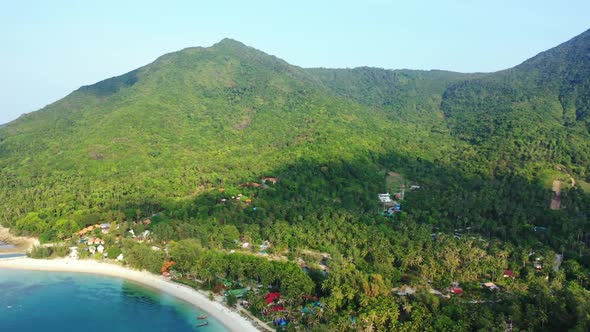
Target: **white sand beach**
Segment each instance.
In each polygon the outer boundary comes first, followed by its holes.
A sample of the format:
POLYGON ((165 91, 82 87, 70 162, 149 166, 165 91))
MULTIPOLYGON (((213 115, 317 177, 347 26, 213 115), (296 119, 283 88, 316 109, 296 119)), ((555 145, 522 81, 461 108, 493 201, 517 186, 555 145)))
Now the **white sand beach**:
POLYGON ((20 258, 0 259, 0 268, 20 269, 44 271, 75 272, 97 274, 127 279, 169 294, 200 308, 219 321, 231 331, 258 331, 258 329, 249 321, 236 312, 229 309, 220 303, 215 301, 211 301, 203 294, 187 286, 172 282, 164 277, 152 274, 148 272, 133 270, 117 265, 90 260, 60 259, 54 259, 48 260, 42 259, 20 258))

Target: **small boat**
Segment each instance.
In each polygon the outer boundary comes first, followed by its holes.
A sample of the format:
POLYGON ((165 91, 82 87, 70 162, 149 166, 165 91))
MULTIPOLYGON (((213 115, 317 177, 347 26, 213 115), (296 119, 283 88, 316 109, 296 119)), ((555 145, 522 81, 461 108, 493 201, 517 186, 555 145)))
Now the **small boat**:
POLYGON ((200 327, 207 326, 208 324, 208 322, 206 321, 195 325, 196 327, 200 327))
POLYGON ((202 319, 206 319, 209 317, 205 315, 200 315, 202 316, 198 316, 197 319, 202 320, 202 319))

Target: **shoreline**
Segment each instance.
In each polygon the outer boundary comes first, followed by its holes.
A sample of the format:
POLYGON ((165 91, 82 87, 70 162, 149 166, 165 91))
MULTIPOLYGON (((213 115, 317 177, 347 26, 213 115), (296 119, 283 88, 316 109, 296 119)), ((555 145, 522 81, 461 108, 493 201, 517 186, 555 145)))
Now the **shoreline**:
POLYGON ((0 225, 0 241, 12 246, 14 247, 0 248, 0 254, 10 254, 23 253, 28 251, 34 246, 40 245, 39 240, 35 238, 31 237, 19 236, 12 235, 9 228, 6 228, 0 225))
POLYGON ((138 283, 146 287, 158 290, 164 292, 190 304, 205 312, 219 321, 230 331, 242 331, 249 332, 260 331, 249 320, 243 317, 238 313, 226 307, 219 302, 215 301, 211 301, 202 293, 194 289, 182 284, 172 282, 164 277, 150 273, 146 271, 139 271, 113 264, 100 262, 91 260, 59 259, 36 259, 17 257, 19 258, 8 258, 0 260, 0 268, 41 271, 85 273, 120 278, 138 283))

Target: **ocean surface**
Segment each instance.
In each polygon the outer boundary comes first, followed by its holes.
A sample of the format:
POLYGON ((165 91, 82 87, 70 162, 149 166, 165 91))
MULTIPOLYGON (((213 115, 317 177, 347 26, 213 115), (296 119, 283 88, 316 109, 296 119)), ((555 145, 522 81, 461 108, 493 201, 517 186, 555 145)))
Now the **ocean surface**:
POLYGON ((15 246, 11 244, 10 244, 0 241, 0 250, 5 249, 11 249, 15 248, 15 246))
POLYGON ((85 274, 58 272, 47 272, 0 269, 0 331, 22 332, 27 331, 59 331, 86 332, 90 331, 125 332, 139 331, 143 332, 158 331, 228 331, 221 323, 211 318, 207 318, 208 326, 196 327, 203 320, 198 320, 197 316, 209 314, 183 301, 166 294, 123 279, 85 274))

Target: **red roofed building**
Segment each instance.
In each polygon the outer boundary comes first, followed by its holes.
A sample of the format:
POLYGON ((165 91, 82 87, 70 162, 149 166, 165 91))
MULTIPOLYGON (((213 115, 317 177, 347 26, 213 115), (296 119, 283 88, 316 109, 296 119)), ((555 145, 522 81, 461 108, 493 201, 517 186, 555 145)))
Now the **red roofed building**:
POLYGON ((504 278, 513 278, 514 280, 515 276, 515 275, 513 271, 509 270, 504 270, 503 275, 504 278))
POLYGON ((265 295, 265 300, 267 304, 270 304, 275 302, 276 299, 278 301, 280 298, 280 293, 278 292, 272 292, 265 295))
POLYGON ((451 287, 449 290, 450 293, 459 295, 462 294, 463 294, 463 292, 462 288, 458 287, 451 287))

